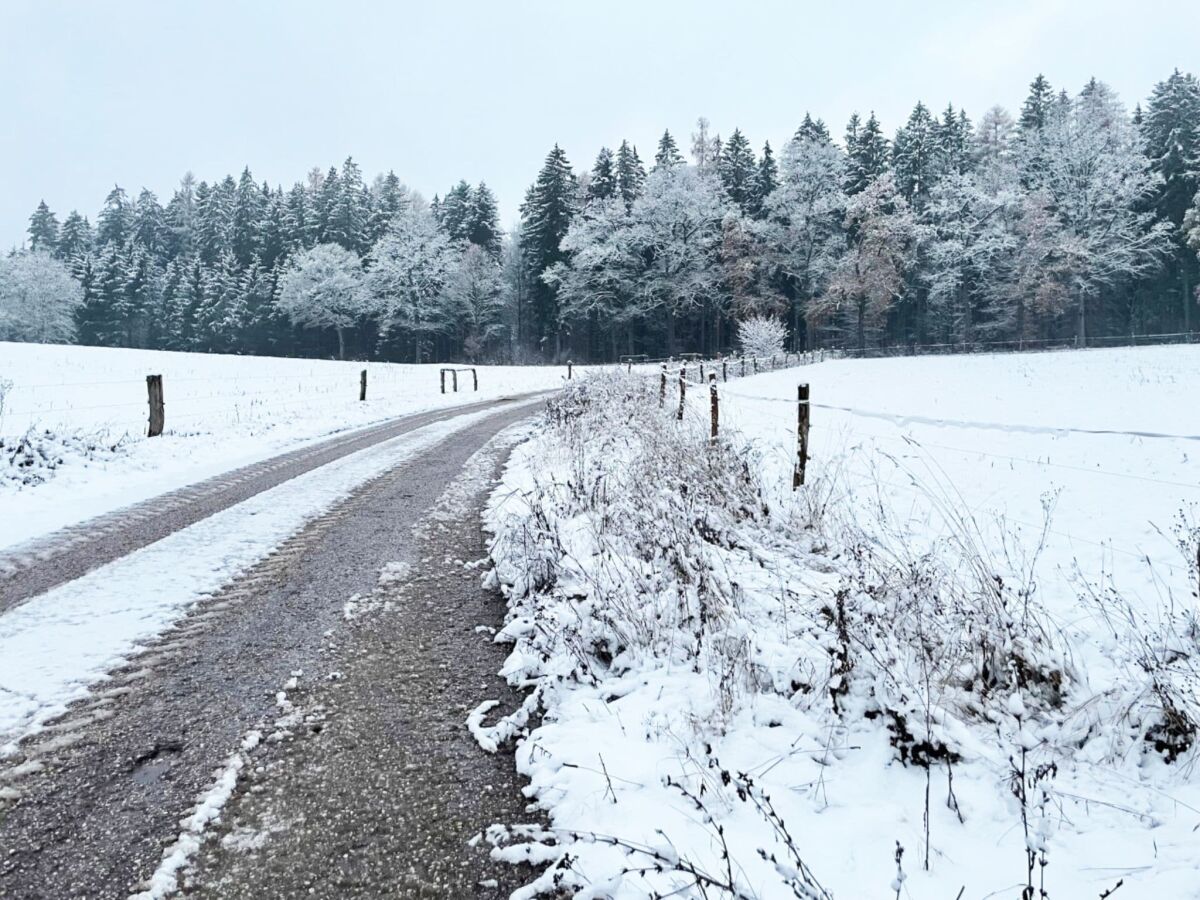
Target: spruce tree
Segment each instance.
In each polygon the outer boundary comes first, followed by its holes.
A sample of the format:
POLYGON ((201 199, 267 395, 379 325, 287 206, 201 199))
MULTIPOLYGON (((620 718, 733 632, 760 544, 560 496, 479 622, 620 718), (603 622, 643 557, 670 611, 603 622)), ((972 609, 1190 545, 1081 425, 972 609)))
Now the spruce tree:
POLYGON ((635 147, 623 140, 617 152, 616 169, 618 192, 625 204, 627 210, 631 209, 634 202, 642 194, 646 173, 635 147))
POLYGON ((502 233, 499 223, 498 205, 495 196, 484 182, 481 182, 471 191, 468 212, 466 240, 483 249, 495 260, 499 260, 502 243, 502 233))
POLYGON ((130 212, 128 200, 124 190, 118 186, 114 186, 105 199, 104 206, 98 218, 96 234, 96 243, 102 246, 110 245, 123 248, 127 240, 130 228, 130 212))
POLYGON ((717 173, 729 199, 736 204, 743 214, 748 214, 753 206, 756 198, 757 164, 753 151, 748 141, 739 129, 735 129, 717 161, 717 173))
POLYGON ((392 170, 378 180, 374 189, 374 196, 371 207, 371 214, 368 230, 370 242, 372 246, 385 234, 395 217, 408 206, 409 200, 407 192, 400 180, 392 170))
POLYGON ((435 208, 436 219, 452 241, 463 242, 467 240, 471 200, 471 187, 464 179, 449 190, 435 208))
POLYGON ((853 114, 847 128, 846 141, 849 164, 847 168, 847 194, 857 194, 863 190, 888 169, 889 148, 887 139, 883 136, 881 127, 873 111, 866 123, 862 123, 857 114, 853 114))
POLYGON ((892 150, 892 165, 898 190, 905 199, 919 211, 923 208, 933 186, 938 145, 937 124, 923 103, 918 102, 904 126, 897 131, 892 150))
MULTIPOLYGON (((825 123, 821 119, 813 120, 807 111, 803 120, 793 137, 798 140, 804 140, 822 143, 827 143, 831 141, 831 135, 825 123)), ((858 119, 857 114, 853 114, 851 122, 856 123, 858 119)))
POLYGON ((232 207, 232 217, 230 227, 230 247, 239 265, 244 267, 250 264, 259 255, 266 200, 247 166, 238 180, 232 207))
POLYGON ((587 201, 606 200, 612 197, 617 193, 618 185, 613 153, 608 147, 601 147, 591 171, 591 175, 587 188, 587 201))
POLYGON ((1042 74, 1038 74, 1030 86, 1028 96, 1024 102, 1018 122, 1018 126, 1022 133, 1041 130, 1046 126, 1054 100, 1053 91, 1048 81, 1042 74))
POLYGON ((144 189, 140 192, 132 212, 130 225, 132 243, 144 250, 157 260, 165 260, 169 251, 168 242, 169 234, 164 211, 153 192, 144 189))
POLYGON ((767 198, 774 192, 778 184, 778 168, 769 142, 765 142, 756 175, 752 211, 755 216, 762 216, 767 198))
POLYGON ((59 235, 59 224, 54 214, 42 199, 30 219, 30 223, 28 229, 29 239, 29 245, 32 250, 53 253, 57 250, 59 235))
MULTIPOLYGON (((569 227, 576 210, 577 183, 565 154, 557 144, 549 154, 535 182, 531 187, 521 208, 522 222, 522 252, 531 287, 534 336, 545 353, 552 349, 548 342, 553 337, 553 355, 557 356, 561 346, 556 290, 541 279, 549 267, 564 260, 561 242, 569 227)), ((667 133, 663 140, 670 140, 667 133)))
POLYGON ((339 177, 335 179, 335 187, 330 189, 323 240, 329 243, 335 243, 361 256, 368 248, 368 210, 366 202, 366 190, 359 168, 352 158, 346 158, 339 177))
POLYGON ((673 168, 684 163, 684 159, 678 149, 676 142, 667 129, 659 140, 655 160, 654 168, 673 168))
POLYGON ((92 247, 94 237, 90 222, 73 209, 64 221, 60 230, 56 248, 56 256, 63 261, 70 262, 90 252, 92 247))

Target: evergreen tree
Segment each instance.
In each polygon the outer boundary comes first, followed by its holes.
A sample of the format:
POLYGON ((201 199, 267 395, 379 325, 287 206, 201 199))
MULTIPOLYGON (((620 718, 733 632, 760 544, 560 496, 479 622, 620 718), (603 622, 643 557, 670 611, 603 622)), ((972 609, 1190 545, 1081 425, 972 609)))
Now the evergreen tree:
POLYGON ((639 157, 636 148, 630 145, 627 141, 623 140, 618 150, 616 165, 617 189, 628 210, 642 193, 646 176, 645 170, 639 157))
POLYGON ((862 123, 857 114, 853 114, 847 128, 846 138, 847 152, 850 164, 847 169, 847 192, 852 195, 862 191, 888 169, 889 148, 887 139, 883 136, 881 127, 873 111, 866 123, 862 123))
POLYGON ((189 171, 182 178, 179 186, 168 203, 164 214, 167 228, 167 241, 168 255, 172 258, 189 255, 195 252, 196 244, 197 212, 195 191, 196 187, 194 176, 189 171))
POLYGON ((748 214, 756 202, 757 192, 757 163, 748 139, 736 128, 729 140, 725 145, 716 165, 718 176, 730 200, 737 205, 743 214, 748 214))
POLYGON ((671 168, 684 164, 684 159, 678 149, 676 142, 667 129, 663 134, 658 143, 654 168, 671 168))
POLYGON ((1192 289, 1200 272, 1196 260, 1186 245, 1186 236, 1182 228, 1184 218, 1200 186, 1200 83, 1194 75, 1181 73, 1177 68, 1166 80, 1158 83, 1151 94, 1140 128, 1142 143, 1152 169, 1160 179, 1152 199, 1156 217, 1174 227, 1175 248, 1165 275, 1178 283, 1184 311, 1185 327, 1190 326, 1194 304, 1192 289))
POLYGON ((232 253, 232 229, 233 209, 236 193, 236 184, 230 175, 210 188, 204 181, 197 186, 196 197, 198 226, 197 231, 197 250, 203 263, 210 266, 227 253, 232 253))
POLYGON ((42 199, 30 219, 30 223, 28 229, 30 249, 36 251, 40 250, 52 253, 56 252, 59 238, 59 224, 54 214, 42 199))
POLYGON ((499 215, 498 206, 495 196, 483 181, 471 191, 468 212, 466 239, 472 244, 481 248, 495 261, 499 260, 502 242, 502 231, 499 225, 499 215))
POLYGON ((94 237, 89 221, 73 209, 64 221, 60 230, 56 248, 56 254, 59 259, 69 262, 90 252, 92 248, 94 237))
POLYGON ((452 241, 459 243, 467 241, 471 201, 471 186, 463 179, 447 192, 442 200, 434 208, 434 213, 440 225, 452 241))
POLYGON ((230 228, 230 248, 239 266, 244 267, 249 265, 258 255, 261 249, 261 241, 267 201, 247 166, 238 180, 233 201, 230 228))
POLYGON ((357 254, 365 252, 368 247, 368 228, 369 210, 367 204, 367 192, 359 168, 352 158, 347 158, 343 164, 340 177, 333 179, 335 183, 326 213, 327 217, 323 241, 337 244, 357 254))
POLYGON ((287 253, 291 254, 310 247, 314 244, 316 225, 311 203, 309 190, 302 183, 296 183, 287 194, 284 206, 282 225, 282 240, 287 253))
POLYGON ((123 247, 129 236, 131 213, 126 195, 123 189, 115 185, 107 196, 102 210, 98 218, 96 234, 96 242, 100 245, 112 245, 118 247, 123 247))
MULTIPOLYGON (((564 256, 560 245, 575 213, 577 190, 576 181, 564 152, 556 144, 549 154, 535 182, 531 187, 521 208, 522 222, 522 250, 530 277, 534 335, 541 345, 544 352, 550 349, 545 342, 554 337, 553 353, 556 357, 562 348, 556 291, 542 280, 542 275, 554 264, 563 261, 564 256)), ((666 159, 670 159, 670 149, 674 144, 665 132, 660 148, 666 148, 666 159)), ((675 164, 666 162, 668 168, 675 164)))
POLYGON ((937 124, 924 104, 919 102, 913 110, 904 126, 897 131, 892 150, 892 164, 897 189, 909 204, 918 210, 922 209, 934 184, 935 160, 938 148, 937 124))
POLYGON ((386 232, 395 218, 410 202, 408 191, 394 172, 389 171, 386 176, 379 178, 374 186, 370 220, 368 226, 369 243, 373 246, 386 232))
POLYGON ((1021 114, 1018 121, 1020 131, 1024 134, 1035 131, 1039 131, 1047 125, 1051 109, 1055 102, 1053 92, 1048 80, 1040 73, 1030 85, 1029 93, 1022 107, 1021 114))
POLYGON ((587 198, 589 202, 597 200, 607 200, 616 194, 618 187, 613 151, 606 147, 602 147, 598 154, 592 169, 590 180, 587 187, 587 198))
POLYGON ((169 233, 164 210, 159 203, 155 194, 144 188, 140 193, 132 211, 130 225, 132 243, 158 260, 165 259, 169 249, 168 245, 169 233))
POLYGON ((765 142, 756 175, 754 196, 752 210, 755 216, 761 216, 767 199, 774 191, 778 184, 778 168, 769 142, 765 142))
MULTIPOLYGON (((825 123, 821 119, 813 120, 807 111, 803 120, 793 137, 798 140, 805 140, 826 143, 831 141, 831 135, 825 123)), ((859 117, 854 113, 851 121, 856 124, 859 117)), ((854 125, 856 131, 858 124, 854 125)))

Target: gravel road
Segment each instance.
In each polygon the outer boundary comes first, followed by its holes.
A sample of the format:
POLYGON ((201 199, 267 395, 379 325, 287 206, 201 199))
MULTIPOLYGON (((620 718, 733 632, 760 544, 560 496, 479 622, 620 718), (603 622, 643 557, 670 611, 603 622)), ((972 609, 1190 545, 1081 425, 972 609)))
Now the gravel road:
MULTIPOLYGON (((0 765, 0 896, 7 898, 126 898, 146 888, 198 802, 250 733, 262 734, 222 818, 205 832, 195 869, 182 877, 184 891, 210 897, 498 897, 519 883, 520 872, 496 866, 466 840, 492 823, 528 820, 510 756, 484 754, 466 733, 466 711, 487 698, 516 701, 494 675, 504 655, 475 628, 500 625, 504 605, 478 586, 483 569, 467 565, 486 556, 479 525, 479 509, 504 447, 476 455, 500 431, 531 414, 528 407, 501 411, 449 437, 431 452, 398 466, 336 505, 188 617, 0 765)), ((278 469, 269 469, 246 484, 215 488, 212 504, 279 482, 278 469)), ((469 407, 371 430, 380 440, 463 411, 469 407)), ((133 526, 128 537, 99 542, 97 556, 146 537, 133 526)), ((368 437, 359 433, 327 443, 334 458, 368 437)), ((303 472, 319 464, 303 456, 292 462, 303 472)), ((189 505, 175 514, 185 523, 193 513, 189 505)), ((149 517, 150 532, 165 526, 149 517)))
POLYGON ((59 531, 38 540, 0 551, 0 613, 34 596, 73 579, 270 488, 354 452, 436 422, 530 396, 517 396, 410 415, 363 429, 354 430, 212 478, 59 531))

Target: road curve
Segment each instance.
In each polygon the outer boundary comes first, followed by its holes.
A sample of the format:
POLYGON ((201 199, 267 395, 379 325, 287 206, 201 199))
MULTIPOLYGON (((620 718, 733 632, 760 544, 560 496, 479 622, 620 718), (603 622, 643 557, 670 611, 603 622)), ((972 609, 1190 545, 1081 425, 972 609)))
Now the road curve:
MULTIPOLYGON (((490 445, 493 436, 535 412, 528 404, 499 409, 360 487, 195 609, 58 718, 0 763, 0 896, 16 900, 122 900, 147 889, 194 807, 250 733, 261 734, 220 822, 214 822, 178 886, 185 896, 240 898, 505 897, 530 875, 490 862, 487 845, 470 839, 492 823, 529 820, 511 755, 482 753, 466 732, 466 712, 484 699, 499 698, 508 710, 521 701, 495 675, 506 652, 477 631, 502 624, 504 602, 480 586, 479 561, 486 556, 479 512, 509 445, 490 445)), ((469 409, 418 417, 425 424, 469 409)), ((392 428, 419 427, 410 419, 392 428)))
POLYGON ((154 542, 284 482, 350 454, 433 423, 493 407, 497 408, 538 394, 529 393, 405 416, 372 426, 348 432, 213 477, 60 530, 31 542, 0 551, 0 615, 29 599, 154 542))

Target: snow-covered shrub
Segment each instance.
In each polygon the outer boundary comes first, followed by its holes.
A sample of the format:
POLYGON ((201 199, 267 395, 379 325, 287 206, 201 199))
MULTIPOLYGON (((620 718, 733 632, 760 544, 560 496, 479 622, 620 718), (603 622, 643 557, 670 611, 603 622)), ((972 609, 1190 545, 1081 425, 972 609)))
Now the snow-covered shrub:
POLYGON ((743 355, 757 357, 769 357, 783 353, 787 334, 786 325, 778 319, 769 316, 755 315, 737 322, 737 341, 743 355))
POLYGON ((72 462, 86 465, 93 462, 105 462, 124 452, 127 442, 126 436, 114 439, 104 433, 92 434, 59 434, 54 432, 30 430, 20 437, 0 438, 0 487, 26 487, 41 484, 52 478, 60 467, 72 462))

